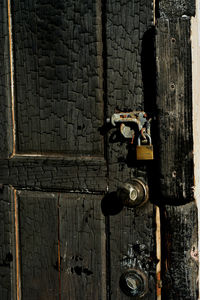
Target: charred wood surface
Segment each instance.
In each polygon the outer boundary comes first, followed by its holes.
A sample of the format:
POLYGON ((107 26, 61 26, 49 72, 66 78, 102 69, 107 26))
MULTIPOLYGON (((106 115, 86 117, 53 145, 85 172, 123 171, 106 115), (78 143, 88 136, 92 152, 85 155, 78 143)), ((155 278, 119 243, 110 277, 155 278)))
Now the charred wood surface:
POLYGON ((166 206, 161 210, 162 230, 162 258, 163 262, 162 269, 162 285, 163 287, 162 298, 172 300, 176 299, 179 300, 185 299, 186 300, 194 300, 198 299, 198 241, 197 237, 198 229, 197 208, 195 203, 194 202, 181 206, 166 206))
POLYGON ((30 1, 18 1, 12 2, 13 41, 15 60, 15 98, 17 141, 17 151, 22 152, 58 152, 86 154, 103 154, 103 139, 98 130, 102 125, 103 121, 102 72, 102 53, 100 5, 100 1, 62 1, 50 2, 34 0, 30 1))
POLYGON ((106 163, 100 158, 89 160, 91 159, 76 159, 70 158, 66 159, 58 158, 42 158, 20 157, 22 158, 17 158, 0 161, 1 170, 0 177, 0 181, 4 184, 10 184, 16 187, 36 189, 57 190, 69 190, 73 191, 77 190, 100 191, 105 191, 107 182, 106 177, 106 163))
POLYGON ((156 49, 157 55, 157 113, 157 153, 156 157, 157 163, 157 181, 154 179, 156 193, 159 192, 157 196, 159 200, 171 204, 182 204, 193 200, 193 187, 194 183, 193 176, 193 149, 192 126, 192 85, 191 52, 190 29, 190 20, 186 18, 170 20, 164 19, 159 19, 157 25, 156 49))

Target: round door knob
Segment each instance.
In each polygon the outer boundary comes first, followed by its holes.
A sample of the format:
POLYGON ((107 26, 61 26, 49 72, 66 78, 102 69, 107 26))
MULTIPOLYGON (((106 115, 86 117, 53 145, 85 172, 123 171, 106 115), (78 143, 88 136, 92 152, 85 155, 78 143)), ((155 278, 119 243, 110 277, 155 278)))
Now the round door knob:
POLYGON ((123 292, 128 296, 130 296, 136 299, 139 299, 144 297, 144 296, 147 292, 148 288, 147 279, 146 275, 142 272, 138 270, 134 269, 132 269, 127 271, 123 274, 122 275, 120 279, 120 287, 123 292))
POLYGON ((130 184, 129 182, 124 184, 118 189, 117 194, 118 197, 125 206, 130 207, 140 206, 144 204, 148 199, 149 196, 148 187, 142 180, 135 178, 135 180, 134 178, 130 184))

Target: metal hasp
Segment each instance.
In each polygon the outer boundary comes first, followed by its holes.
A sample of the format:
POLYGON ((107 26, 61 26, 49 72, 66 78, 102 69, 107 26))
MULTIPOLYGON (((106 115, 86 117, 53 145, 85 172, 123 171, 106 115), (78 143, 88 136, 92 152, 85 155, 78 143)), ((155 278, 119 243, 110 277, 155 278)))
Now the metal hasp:
POLYGON ((145 203, 146 203, 149 197, 149 191, 148 186, 141 180, 136 178, 134 179, 133 179, 131 183, 124 183, 117 191, 117 196, 120 200, 124 206, 131 207, 141 206, 145 203))
POLYGON ((130 138, 130 139, 134 138, 136 134, 140 135, 141 133, 145 140, 145 134, 151 135, 150 129, 150 125, 151 119, 148 119, 148 118, 147 114, 143 111, 132 111, 130 112, 123 112, 115 113, 110 117, 112 118, 107 118, 105 122, 110 123, 114 126, 115 126, 120 123, 120 131, 122 135, 126 138, 130 138), (136 124, 136 128, 132 128, 134 124, 136 124), (138 130, 137 131, 137 132, 134 131, 138 130))
POLYGON ((153 146, 151 142, 151 128, 150 124, 151 120, 144 111, 133 111, 131 112, 123 112, 115 113, 110 117, 112 118, 107 118, 107 123, 111 123, 114 127, 118 124, 120 125, 120 131, 124 138, 129 139, 131 139, 131 144, 134 144, 134 140, 136 136, 138 144, 136 150, 136 159, 139 160, 152 160, 154 159, 153 152, 153 146))
POLYGON ((139 270, 134 269, 130 269, 121 275, 119 284, 122 291, 128 296, 134 299, 142 299, 146 294, 148 290, 148 283, 147 278, 145 274, 139 270))

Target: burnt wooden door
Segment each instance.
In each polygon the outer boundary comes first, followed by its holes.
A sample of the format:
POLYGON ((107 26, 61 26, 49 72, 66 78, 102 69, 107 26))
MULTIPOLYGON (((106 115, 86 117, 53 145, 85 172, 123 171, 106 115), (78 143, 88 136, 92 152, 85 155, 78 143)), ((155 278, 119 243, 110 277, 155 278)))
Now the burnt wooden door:
MULTIPOLYGON (((120 288, 119 279, 126 270, 135 269, 142 271, 147 278, 148 290, 143 299, 160 299, 160 273, 156 274, 156 229, 155 206, 151 203, 168 204, 165 199, 178 199, 183 189, 178 179, 183 173, 171 183, 168 176, 169 168, 166 159, 168 147, 179 155, 179 150, 171 146, 175 140, 167 142, 157 130, 162 119, 169 120, 163 113, 165 102, 160 101, 157 108, 156 97, 155 15, 158 8, 153 1, 127 0, 56 0, 1 0, 0 5, 0 60, 1 64, 0 117, 0 181, 1 185, 0 220, 1 231, 0 256, 0 300, 80 299, 99 300, 129 299, 120 288), (151 163, 137 162, 134 157, 133 147, 119 136, 117 129, 105 127, 105 120, 117 111, 145 110, 154 116, 160 112, 160 122, 155 122, 153 133, 160 138, 155 151, 157 159, 151 163), (151 199, 144 206, 134 209, 119 207, 114 194, 121 183, 129 181, 135 177, 141 177, 149 184, 151 199)), ((178 266, 177 256, 182 265, 189 264, 181 250, 189 251, 196 234, 190 239, 191 234, 185 220, 196 214, 192 203, 186 211, 181 207, 162 206, 166 240, 172 243, 167 244, 169 257, 166 273, 171 281, 167 280, 164 298, 169 299, 187 299, 182 297, 186 292, 188 299, 195 299, 195 268, 191 263, 186 275, 178 266), (177 235, 181 229, 187 249, 177 235), (174 266, 178 268, 178 275, 173 273, 174 266), (189 280, 190 274, 194 274, 193 279, 189 280), (177 245, 177 253, 172 251, 177 245), (176 287, 169 292, 172 285, 176 287)), ((160 33, 158 43, 162 45, 157 55, 160 62, 165 48, 165 34, 169 34, 169 25, 161 22, 157 28, 160 33)), ((158 99, 162 98, 164 90, 158 71, 158 99)), ((183 130, 190 124, 186 115, 183 130)), ((176 31, 180 34, 181 24, 177 23, 176 31)), ((176 50, 177 61, 181 59, 181 54, 176 50)), ((186 39, 186 51, 191 45, 186 39)), ((189 49, 185 56, 186 61, 190 56, 189 49)), ((189 184, 183 188, 187 195, 189 184)), ((190 143, 192 134, 189 130, 188 135, 190 143)), ((183 98, 188 91, 187 87, 183 92, 183 98)), ((187 161, 184 165, 186 171, 188 166, 187 161)), ((176 99, 171 96, 171 104, 176 99)), ((175 157, 171 153, 173 165, 175 157)), ((164 5, 163 11, 170 8, 164 5)), ((182 132, 172 138, 180 137, 182 132)), ((157 240, 157 249, 161 246, 157 240)), ((172 96, 174 89, 171 84, 172 96)), ((164 136, 169 136, 166 130, 164 136)))

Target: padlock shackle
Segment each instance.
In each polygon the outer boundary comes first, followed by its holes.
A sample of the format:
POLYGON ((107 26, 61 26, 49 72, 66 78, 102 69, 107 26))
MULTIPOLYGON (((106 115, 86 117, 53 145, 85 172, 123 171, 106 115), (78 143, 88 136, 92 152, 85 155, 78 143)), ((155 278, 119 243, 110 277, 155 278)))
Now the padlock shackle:
MULTIPOLYGON (((146 133, 143 134, 149 139, 149 145, 152 145, 152 140, 150 135, 146 133)), ((138 146, 141 146, 141 139, 142 135, 140 134, 138 138, 138 146)))

